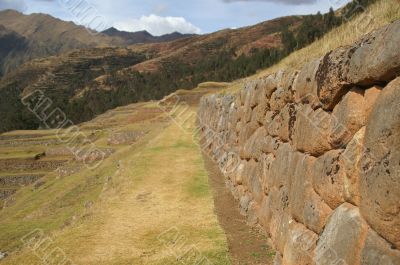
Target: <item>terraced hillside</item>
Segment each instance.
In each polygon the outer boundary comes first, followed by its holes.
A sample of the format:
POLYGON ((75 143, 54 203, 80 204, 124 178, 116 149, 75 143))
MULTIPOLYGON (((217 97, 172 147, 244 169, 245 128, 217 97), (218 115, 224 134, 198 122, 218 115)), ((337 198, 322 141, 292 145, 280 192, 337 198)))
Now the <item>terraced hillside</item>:
MULTIPOLYGON (((44 92, 48 98, 52 100, 54 109, 56 107, 62 108, 73 121, 83 121, 92 118, 95 114, 104 112, 105 109, 94 99, 86 98, 83 95, 86 88, 98 77, 108 73, 112 73, 118 70, 140 62, 146 59, 146 55, 127 48, 92 48, 94 49, 79 50, 66 54, 61 57, 53 57, 31 61, 12 74, 4 78, 1 82, 0 92, 2 95, 0 99, 0 111, 2 119, 2 123, 0 127, 0 131, 5 131, 13 129, 37 129, 40 125, 38 120, 22 105, 21 98, 35 91, 39 90, 44 92), (96 104, 90 105, 90 101, 95 102, 96 104)), ((117 102, 121 105, 128 104, 129 100, 124 102, 117 102)), ((103 98, 103 100, 113 100, 108 98, 103 98)))

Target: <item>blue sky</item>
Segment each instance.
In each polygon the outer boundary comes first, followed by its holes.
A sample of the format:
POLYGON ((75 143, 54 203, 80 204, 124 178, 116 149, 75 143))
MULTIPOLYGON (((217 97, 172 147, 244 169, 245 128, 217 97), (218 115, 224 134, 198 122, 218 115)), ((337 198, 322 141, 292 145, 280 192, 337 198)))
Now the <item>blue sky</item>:
POLYGON ((131 31, 146 30, 155 35, 159 35, 178 31, 184 33, 207 33, 226 28, 236 28, 255 24, 260 22, 278 17, 297 14, 309 14, 319 12, 326 12, 331 6, 336 9, 344 4, 349 0, 185 0, 148 0, 144 1, 136 0, 0 0, 0 9, 12 8, 28 14, 33 13, 46 13, 64 20, 73 21, 78 24, 82 24, 98 30, 113 26, 121 30, 131 31))

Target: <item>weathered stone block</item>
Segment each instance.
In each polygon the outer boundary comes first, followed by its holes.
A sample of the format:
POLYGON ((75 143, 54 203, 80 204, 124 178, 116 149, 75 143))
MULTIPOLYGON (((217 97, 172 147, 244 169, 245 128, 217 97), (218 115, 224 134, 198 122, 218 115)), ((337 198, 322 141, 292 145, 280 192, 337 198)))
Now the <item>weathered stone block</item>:
POLYGON ((316 264, 320 265, 331 264, 360 264, 361 249, 365 240, 368 227, 366 223, 361 216, 358 208, 347 203, 346 202, 334 211, 327 224, 318 242, 316 252, 316 264))
POLYGON ((292 176, 295 169, 294 167, 289 165, 295 165, 300 157, 299 153, 294 151, 292 147, 287 143, 283 143, 285 144, 280 145, 278 149, 276 154, 276 158, 273 162, 270 168, 270 172, 269 177, 266 184, 270 187, 275 187, 288 186, 291 175, 292 176))
POLYGON ((363 155, 361 161, 361 179, 360 183, 361 191, 361 212, 371 227, 387 240, 400 249, 400 139, 400 78, 397 78, 384 88, 376 102, 369 119, 366 128, 364 143, 363 155))
POLYGON ((270 231, 269 230, 271 218, 272 218, 272 213, 273 215, 272 209, 270 206, 271 204, 270 199, 271 201, 270 196, 264 196, 261 203, 257 213, 258 218, 261 225, 266 231, 269 235, 270 231))
POLYGON ((387 82, 395 78, 400 75, 400 55, 399 51, 400 35, 400 21, 398 20, 365 36, 356 44, 357 48, 351 56, 349 63, 349 71, 347 75, 347 79, 354 84, 363 85, 363 86, 372 85, 381 82, 387 82))
POLYGON ((241 129, 239 135, 239 143, 240 145, 244 145, 247 141, 259 127, 259 126, 257 123, 251 122, 250 123, 244 124, 241 129))
POLYGON ((245 165, 243 173, 243 185, 249 188, 251 184, 251 177, 256 174, 257 166, 257 162, 254 160, 249 160, 245 165))
POLYGON ((354 136, 347 146, 345 150, 340 157, 340 162, 345 172, 344 183, 344 194, 345 200, 353 204, 358 206, 360 203, 360 192, 359 188, 360 182, 360 174, 361 166, 360 162, 363 150, 365 131, 365 126, 354 135, 354 136))
POLYGON ((314 264, 315 253, 316 243, 318 239, 318 235, 304 227, 303 225, 293 221, 289 225, 289 231, 287 236, 287 240, 286 244, 284 248, 284 252, 282 263, 284 265, 309 265, 314 264))
POLYGON ((364 98, 366 104, 365 108, 366 114, 365 113, 366 119, 367 121, 369 117, 373 107, 382 90, 382 87, 378 86, 374 86, 370 88, 366 90, 365 89, 364 98))
POLYGON ((313 184, 314 189, 329 206, 334 209, 340 205, 344 202, 344 183, 345 173, 344 169, 341 164, 339 158, 343 150, 332 150, 317 158, 313 166, 312 172, 313 184))
POLYGON ((256 168, 252 171, 250 176, 249 177, 249 189, 253 196, 256 203, 260 203, 261 202, 264 195, 262 187, 262 181, 261 183, 262 176, 263 166, 261 162, 256 163, 256 168))
POLYGON ((269 130, 268 129, 269 127, 272 123, 275 117, 275 116, 279 114, 279 112, 269 111, 267 111, 265 116, 264 123, 263 122, 265 129, 266 127, 266 129, 269 134, 269 130))
POLYGON ((246 142, 242 149, 240 154, 242 159, 248 159, 252 158, 258 160, 262 153, 262 148, 264 140, 266 136, 266 131, 264 127, 259 127, 255 132, 246 142))
POLYGON ((313 109, 317 108, 321 104, 318 97, 317 90, 316 73, 318 69, 322 59, 318 59, 311 62, 305 65, 300 72, 297 77, 295 81, 293 86, 295 93, 295 103, 310 104, 313 109))
POLYGON ((278 252, 277 252, 274 258, 273 265, 282 265, 282 254, 281 254, 278 252))
POLYGON ((400 264, 400 251, 392 248, 391 245, 382 238, 374 231, 370 228, 367 235, 366 240, 361 252, 361 265, 393 265, 400 264))
POLYGON ((261 125, 264 125, 266 120, 265 119, 266 114, 268 110, 268 108, 267 106, 263 104, 260 104, 256 106, 252 112, 252 114, 251 121, 256 122, 261 125))
POLYGON ((264 136, 263 142, 261 147, 263 152, 265 153, 269 153, 276 154, 276 152, 279 147, 279 143, 277 139, 272 137, 269 135, 265 137, 264 136))
POLYGON ((262 184, 262 189, 265 194, 268 194, 271 187, 269 186, 271 182, 270 178, 271 170, 271 166, 274 160, 275 160, 275 156, 272 154, 263 154, 260 158, 260 163, 262 170, 261 180, 262 184))
MULTIPOLYGON (((311 230, 318 234, 322 232, 323 228, 326 224, 328 218, 332 212, 331 208, 311 189, 305 189, 304 192, 305 199, 303 207, 298 210, 303 209, 303 223, 311 230)), ((293 212, 297 215, 297 210, 293 212)))
POLYGON ((299 154, 301 158, 297 160, 297 164, 289 165, 295 167, 294 175, 291 176, 290 181, 289 195, 290 201, 290 211, 293 217, 300 222, 305 223, 304 213, 305 209, 306 202, 309 198, 308 196, 313 192, 312 181, 312 167, 315 161, 314 157, 302 154, 299 154))
POLYGON ((365 125, 366 121, 366 103, 364 99, 363 93, 364 91, 356 89, 351 89, 335 107, 332 114, 332 120, 330 140, 332 146, 336 148, 342 148, 346 146, 353 136, 359 129, 365 125))
POLYGON ((279 137, 282 141, 287 142, 291 139, 294 129, 294 124, 296 120, 296 114, 297 110, 295 104, 291 103, 290 103, 286 105, 285 106, 278 115, 277 114, 268 128, 268 131, 270 135, 279 137))
POLYGON ((271 238, 273 242, 274 246, 278 251, 283 253, 288 237, 289 227, 290 223, 294 221, 290 215, 286 212, 282 212, 276 214, 274 213, 271 219, 271 223, 270 228, 271 238))
POLYGON ((334 106, 338 103, 343 95, 348 91, 351 86, 351 84, 347 82, 346 78, 343 74, 348 72, 349 59, 351 55, 351 51, 349 46, 345 47, 341 47, 335 50, 328 53, 323 57, 316 74, 317 89, 317 93, 322 106, 326 110, 333 110, 334 106))
POLYGON ((293 144, 296 149, 302 152, 308 153, 314 156, 318 156, 332 149, 329 139, 331 131, 331 118, 330 114, 326 112, 321 109, 315 111, 308 105, 303 105, 297 110, 296 121, 294 127, 293 140, 293 144))

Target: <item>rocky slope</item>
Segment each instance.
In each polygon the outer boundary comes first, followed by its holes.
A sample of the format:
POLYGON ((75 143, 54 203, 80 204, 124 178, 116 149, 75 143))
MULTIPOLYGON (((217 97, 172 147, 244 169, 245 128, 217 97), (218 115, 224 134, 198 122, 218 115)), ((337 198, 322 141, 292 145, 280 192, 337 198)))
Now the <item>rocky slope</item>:
POLYGON ((391 265, 400 264, 400 174, 400 45, 400 20, 395 22, 364 37, 352 46, 340 47, 297 71, 288 70, 244 82, 240 91, 232 94, 211 95, 203 98, 199 112, 199 127, 205 143, 204 147, 219 165, 226 178, 226 182, 239 202, 243 213, 247 215, 250 223, 261 225, 270 236, 277 251, 276 264, 304 265, 309 264, 380 264, 391 265))

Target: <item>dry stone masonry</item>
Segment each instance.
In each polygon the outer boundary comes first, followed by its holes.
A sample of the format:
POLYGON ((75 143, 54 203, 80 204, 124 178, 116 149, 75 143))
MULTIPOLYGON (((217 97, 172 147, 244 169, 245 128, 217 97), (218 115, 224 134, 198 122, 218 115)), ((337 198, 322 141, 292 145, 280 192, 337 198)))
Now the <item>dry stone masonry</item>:
POLYGON ((201 99, 198 122, 202 133, 204 147, 219 165, 226 178, 226 183, 239 203, 242 213, 247 215, 250 223, 260 225, 271 238, 277 253, 275 264, 296 265, 322 264, 373 265, 400 265, 400 21, 396 21, 366 36, 351 46, 341 47, 306 65, 298 71, 288 70, 244 82, 241 91, 227 95, 209 95, 201 99))

